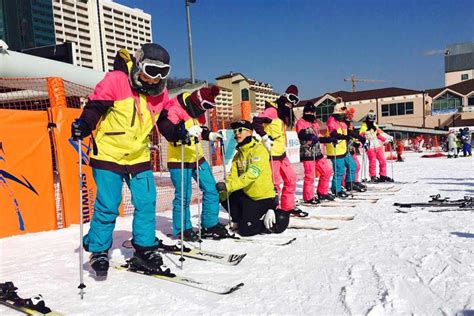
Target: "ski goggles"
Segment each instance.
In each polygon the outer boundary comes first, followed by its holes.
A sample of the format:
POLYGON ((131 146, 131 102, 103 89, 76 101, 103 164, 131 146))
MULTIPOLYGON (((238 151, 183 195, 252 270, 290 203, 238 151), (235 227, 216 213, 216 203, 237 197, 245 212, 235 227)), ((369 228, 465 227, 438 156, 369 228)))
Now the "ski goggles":
POLYGON ((140 69, 144 74, 152 79, 158 79, 156 78, 164 79, 169 75, 170 71, 170 65, 165 64, 147 63, 141 63, 139 66, 140 69))
POLYGON ((290 93, 284 93, 283 95, 287 100, 287 101, 295 106, 299 103, 300 100, 298 96, 294 94, 290 93))
POLYGON ((376 114, 369 113, 368 115, 367 113, 367 117, 369 121, 375 121, 376 119, 376 114))
POLYGON ((199 107, 203 110, 209 110, 214 108, 215 107, 215 103, 213 103, 207 100, 202 98, 200 90, 198 90, 197 93, 198 99, 200 103, 199 107))
POLYGON ((251 130, 243 127, 238 128, 233 130, 234 135, 240 134, 244 131, 247 131, 252 132, 251 130))

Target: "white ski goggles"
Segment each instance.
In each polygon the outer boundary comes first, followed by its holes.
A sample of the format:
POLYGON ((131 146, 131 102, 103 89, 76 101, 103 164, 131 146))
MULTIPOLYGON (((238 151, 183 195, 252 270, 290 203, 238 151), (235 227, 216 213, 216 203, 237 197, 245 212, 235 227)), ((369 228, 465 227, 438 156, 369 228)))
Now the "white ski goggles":
POLYGON ((164 79, 169 75, 170 71, 170 65, 165 64, 147 63, 140 63, 139 66, 140 69, 144 74, 152 79, 158 79, 156 78, 164 79))
POLYGON ((300 100, 299 97, 294 94, 290 93, 284 93, 283 95, 287 100, 287 101, 295 106, 298 104, 300 100))
POLYGON ((200 103, 199 107, 203 110, 209 110, 214 108, 215 107, 215 103, 213 103, 207 100, 203 99, 200 92, 202 91, 198 90, 197 93, 198 99, 200 103))

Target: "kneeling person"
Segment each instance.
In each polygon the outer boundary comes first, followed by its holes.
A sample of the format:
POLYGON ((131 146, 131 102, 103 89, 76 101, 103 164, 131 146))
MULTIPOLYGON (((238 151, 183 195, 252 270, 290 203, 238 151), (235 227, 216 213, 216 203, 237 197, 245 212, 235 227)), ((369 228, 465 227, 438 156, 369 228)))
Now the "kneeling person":
MULTIPOLYGON (((225 199, 229 198, 230 210, 232 222, 237 224, 239 234, 243 236, 250 236, 266 232, 281 233, 287 228, 289 221, 289 212, 279 210, 275 210, 277 203, 276 198, 276 194, 272 178, 269 153, 262 143, 252 137, 253 129, 252 124, 248 121, 241 120, 231 124, 237 143, 236 149, 237 151, 233 159, 230 174, 227 178, 225 183, 221 182, 217 183, 217 188, 221 195, 225 199)), ((223 200, 222 205, 227 209, 228 207, 227 200, 223 200)))

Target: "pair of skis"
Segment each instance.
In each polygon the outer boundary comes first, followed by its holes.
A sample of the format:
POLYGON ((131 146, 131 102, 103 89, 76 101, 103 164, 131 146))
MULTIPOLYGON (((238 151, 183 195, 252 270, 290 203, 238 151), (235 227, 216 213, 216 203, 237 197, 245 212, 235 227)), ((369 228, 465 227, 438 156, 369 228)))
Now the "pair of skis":
POLYGON ((397 206, 397 213, 408 213, 403 209, 412 208, 418 208, 423 209, 428 208, 429 212, 437 212, 460 211, 474 211, 474 197, 470 196, 466 196, 462 199, 452 200, 448 197, 442 198, 439 194, 431 196, 431 201, 426 202, 408 203, 394 203, 394 206, 397 206))

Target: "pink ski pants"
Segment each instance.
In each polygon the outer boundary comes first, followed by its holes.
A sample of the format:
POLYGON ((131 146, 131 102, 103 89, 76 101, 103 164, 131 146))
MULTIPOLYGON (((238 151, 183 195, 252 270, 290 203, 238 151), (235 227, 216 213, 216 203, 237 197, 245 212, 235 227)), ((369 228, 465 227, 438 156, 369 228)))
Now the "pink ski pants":
POLYGON ((295 173, 287 156, 282 160, 274 160, 271 162, 272 166, 273 181, 276 187, 278 194, 280 197, 280 203, 279 208, 285 211, 292 211, 295 207, 296 178, 295 173), (283 178, 283 187, 281 190, 280 187, 281 181, 283 178))
POLYGON ((382 176, 386 176, 387 174, 387 169, 386 160, 383 147, 379 147, 375 148, 372 148, 367 150, 367 154, 369 163, 369 173, 370 177, 378 176, 377 175, 376 170, 376 161, 378 161, 380 170, 379 175, 382 176))
POLYGON ((324 158, 314 161, 303 161, 304 170, 303 193, 303 199, 307 201, 311 200, 314 196, 315 168, 320 175, 317 189, 317 193, 324 195, 328 194, 329 190, 329 185, 330 179, 333 174, 331 163, 328 159, 324 158))

